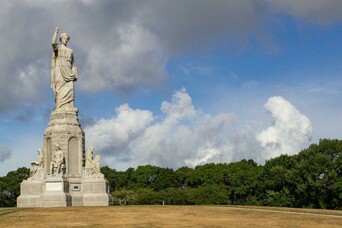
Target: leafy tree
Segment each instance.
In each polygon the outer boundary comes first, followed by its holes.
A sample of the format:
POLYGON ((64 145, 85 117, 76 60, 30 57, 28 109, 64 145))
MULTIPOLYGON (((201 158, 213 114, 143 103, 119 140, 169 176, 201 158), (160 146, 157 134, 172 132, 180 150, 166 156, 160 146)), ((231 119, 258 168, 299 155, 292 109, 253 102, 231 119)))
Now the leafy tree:
POLYGON ((29 169, 25 167, 21 167, 14 171, 9 172, 6 176, 0 178, 0 207, 11 207, 16 206, 16 200, 17 198, 20 194, 20 185, 22 181, 27 179, 29 176, 29 169))
POLYGON ((165 191, 160 192, 161 194, 161 198, 164 202, 165 204, 172 205, 185 205, 192 204, 194 203, 190 202, 190 193, 189 189, 173 188, 169 188, 165 191))
POLYGON ((166 190, 168 188, 174 188, 179 186, 180 185, 174 170, 169 168, 158 168, 158 172, 155 180, 152 182, 151 187, 153 190, 158 191, 166 190))
POLYGON ((323 139, 317 144, 312 144, 306 149, 302 151, 297 155, 290 156, 282 155, 276 158, 267 161, 264 167, 263 180, 263 188, 265 193, 262 197, 266 205, 270 205, 270 199, 274 196, 287 196, 291 202, 294 197, 293 207, 306 207, 321 208, 338 209, 342 207, 342 194, 341 196, 342 186, 342 141, 336 140, 323 139))
POLYGON ((113 200, 114 204, 123 206, 129 204, 133 204, 135 199, 135 194, 133 190, 122 189, 120 190, 114 191, 111 193, 113 197, 113 200))
POLYGON ((175 174, 179 184, 179 188, 184 189, 188 187, 188 184, 190 176, 193 170, 192 168, 186 167, 181 167, 175 171, 175 174))
POLYGON ((158 172, 158 167, 150 165, 145 165, 147 166, 138 166, 134 171, 132 174, 131 178, 131 182, 129 184, 129 188, 131 189, 146 188, 150 188, 152 183, 156 180, 158 172))
POLYGON ((313 144, 308 148, 299 153, 296 157, 298 164, 298 174, 301 178, 301 182, 298 186, 296 194, 297 193, 298 204, 295 206, 301 206, 319 208, 338 209, 342 208, 342 199, 341 190, 342 174, 341 170, 342 164, 342 140, 335 140, 323 139, 317 144, 313 144))
POLYGON ((189 175, 188 180, 188 186, 194 188, 196 188, 200 186, 203 186, 215 184, 227 184, 227 177, 229 172, 227 167, 231 164, 220 164, 211 163, 196 167, 187 174, 189 175))
POLYGON ((266 197, 264 201, 264 205, 267 206, 286 207, 292 207, 294 204, 295 200, 293 196, 292 196, 287 188, 285 188, 278 192, 271 190, 267 190, 266 193, 266 197))
POLYGON ((147 166, 139 166, 133 173, 131 178, 131 183, 129 183, 129 188, 132 189, 145 188, 149 188, 153 190, 158 191, 164 190, 170 187, 178 187, 179 185, 175 173, 172 169, 166 168, 162 168, 150 165, 145 165, 147 166))
POLYGON ((147 188, 140 188, 134 191, 136 196, 135 199, 135 204, 139 204, 141 205, 148 204, 153 205, 162 204, 163 200, 160 193, 147 188))
POLYGON ((203 186, 196 188, 191 189, 187 189, 189 196, 189 200, 190 204, 200 205, 221 204, 226 205, 231 203, 229 197, 227 189, 227 187, 223 185, 213 184, 214 185, 209 185, 203 186))
POLYGON ((101 167, 101 172, 102 172, 109 183, 111 191, 112 190, 119 190, 127 188, 127 187, 131 182, 131 178, 133 171, 134 173, 134 168, 129 168, 125 171, 124 172, 120 171, 116 171, 115 169, 112 169, 107 166, 103 166, 105 167, 101 167))
POLYGON ((282 155, 278 157, 268 160, 265 164, 263 168, 262 181, 262 191, 259 197, 265 205, 270 206, 279 206, 283 205, 286 206, 290 206, 291 203, 294 204, 292 201, 296 194, 296 190, 302 182, 301 178, 299 177, 297 167, 298 167, 298 163, 295 158, 295 156, 282 155), (281 199, 277 199, 277 197, 281 197, 281 199), (287 196, 287 200, 283 199, 287 196), (288 202, 290 203, 284 203, 284 201, 288 202))
POLYGON ((225 183, 229 192, 230 200, 232 204, 246 204, 250 202, 253 202, 257 199, 254 197, 260 194, 260 182, 263 168, 256 163, 252 160, 241 160, 243 161, 228 164, 227 170, 225 176, 225 183))
POLYGON ((117 175, 117 173, 115 169, 112 169, 107 166, 103 166, 105 167, 101 167, 101 173, 104 174, 105 177, 109 183, 110 189, 112 190, 116 189, 117 175))
POLYGON ((265 186, 266 187, 275 191, 280 191, 286 186, 288 186, 292 184, 294 177, 294 173, 293 173, 297 166, 297 163, 294 156, 283 155, 279 156, 279 157, 271 159, 267 161, 266 162, 263 169, 264 173, 263 174, 263 178, 265 186))

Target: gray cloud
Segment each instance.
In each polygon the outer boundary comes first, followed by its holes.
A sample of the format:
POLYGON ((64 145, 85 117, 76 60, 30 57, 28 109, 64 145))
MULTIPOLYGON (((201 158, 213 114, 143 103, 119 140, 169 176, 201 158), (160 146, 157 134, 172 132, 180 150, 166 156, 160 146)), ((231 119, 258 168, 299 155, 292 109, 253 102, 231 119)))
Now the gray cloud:
POLYGON ((0 162, 4 162, 5 160, 9 159, 12 154, 11 150, 9 150, 11 149, 5 146, 0 146, 0 162))
POLYGON ((20 122, 28 122, 33 120, 34 114, 34 113, 32 109, 27 110, 25 113, 20 114, 16 116, 15 116, 14 120, 20 122))
POLYGON ((342 2, 339 0, 285 0, 287 1, 279 0, 267 0, 267 1, 273 10, 282 12, 283 13, 288 14, 295 17, 299 19, 303 19, 309 22, 314 23, 318 23, 323 25, 327 25, 332 23, 341 22, 342 18, 341 12, 342 10, 342 2))
POLYGON ((13 1, 2 1, 0 4, 0 31, 2 35, 0 39, 0 47, 1 51, 0 60, 0 113, 25 102, 40 101, 44 98, 42 89, 45 82, 49 82, 47 77, 49 70, 49 59, 50 53, 44 52, 44 45, 40 42, 47 39, 47 34, 43 32, 48 25, 49 16, 37 8, 25 6, 27 4, 17 4, 13 1))
POLYGON ((261 18, 262 10, 258 1, 241 1, 237 0, 229 1, 219 1, 191 0, 189 1, 152 1, 153 5, 147 5, 139 18, 142 19, 144 27, 148 28, 160 37, 165 43, 169 52, 183 53, 184 51, 189 51, 194 49, 201 50, 218 41, 221 47, 225 47, 230 46, 229 42, 234 42, 233 46, 239 41, 242 45, 250 35, 257 35, 261 32, 260 28, 263 22, 261 18))
POLYGON ((273 42, 267 24, 272 22, 279 12, 316 23, 325 24, 341 21, 341 1, 306 0, 294 1, 246 0, 247 1, 194 0, 182 1, 178 0, 162 1, 153 0, 143 1, 112 1, 108 0, 100 1, 84 0, 82 1, 0 1, 0 12, 0 48, 2 52, 0 59, 0 113, 24 103, 35 103, 42 102, 49 93, 48 89, 51 52, 50 40, 55 26, 60 26, 62 32, 67 31, 71 36, 70 47, 75 50, 76 63, 80 71, 80 79, 78 85, 82 90, 89 91, 109 90, 114 92, 127 94, 140 88, 157 88, 167 77, 166 67, 170 59, 187 52, 199 52, 216 46, 225 47, 246 46, 251 35, 266 47, 273 42))

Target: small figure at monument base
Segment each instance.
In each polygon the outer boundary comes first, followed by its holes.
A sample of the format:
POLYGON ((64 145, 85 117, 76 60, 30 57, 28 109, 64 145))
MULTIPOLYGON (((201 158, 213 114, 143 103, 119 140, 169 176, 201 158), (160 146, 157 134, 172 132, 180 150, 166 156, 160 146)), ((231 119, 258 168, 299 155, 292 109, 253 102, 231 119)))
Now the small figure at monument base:
POLYGON ((65 163, 63 151, 61 149, 59 144, 56 144, 56 149, 54 153, 53 152, 53 157, 51 162, 50 165, 50 175, 56 175, 60 176, 64 174, 63 171, 64 165, 65 163))
POLYGON ((41 171, 44 167, 44 154, 42 149, 40 147, 38 150, 39 160, 37 161, 33 161, 31 162, 30 173, 30 177, 33 177, 38 171, 38 169, 41 169, 41 171))
POLYGON ((88 150, 86 157, 86 161, 85 166, 86 176, 89 177, 99 177, 101 176, 99 160, 100 160, 100 155, 95 155, 97 156, 93 157, 94 147, 90 147, 88 150))

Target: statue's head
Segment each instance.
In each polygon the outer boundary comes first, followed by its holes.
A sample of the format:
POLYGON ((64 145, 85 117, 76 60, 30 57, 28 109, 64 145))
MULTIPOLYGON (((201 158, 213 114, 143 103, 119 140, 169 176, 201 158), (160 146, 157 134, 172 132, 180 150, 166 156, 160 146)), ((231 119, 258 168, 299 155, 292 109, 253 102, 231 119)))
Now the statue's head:
POLYGON ((61 37, 59 38, 61 43, 66 44, 67 44, 70 39, 70 37, 67 33, 63 33, 59 36, 61 37))

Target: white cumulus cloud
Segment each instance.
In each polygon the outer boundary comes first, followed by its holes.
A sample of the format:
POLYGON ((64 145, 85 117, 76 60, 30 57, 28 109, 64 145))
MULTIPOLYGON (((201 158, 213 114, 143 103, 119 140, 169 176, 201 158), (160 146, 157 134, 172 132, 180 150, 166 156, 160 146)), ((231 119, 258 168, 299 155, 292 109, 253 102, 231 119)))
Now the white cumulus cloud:
POLYGON ((113 153, 118 155, 118 153, 127 152, 127 148, 130 143, 137 137, 139 137, 142 133, 149 125, 153 119, 152 112, 145 110, 132 110, 126 103, 116 109, 116 116, 111 119, 107 120, 103 119, 99 120, 96 124, 90 127, 85 129, 87 133, 87 138, 90 145, 94 145, 96 148, 98 150, 105 154, 113 155, 113 153))
POLYGON ((152 164, 161 166, 178 167, 185 165, 195 165, 210 162, 223 162, 229 160, 225 154, 228 146, 225 137, 227 126, 231 125, 235 120, 234 115, 222 113, 217 115, 206 114, 194 108, 191 98, 184 89, 175 92, 171 102, 164 101, 161 105, 161 109, 163 113, 162 117, 153 116, 151 112, 146 110, 133 110, 126 105, 120 106, 116 111, 116 116, 108 120, 100 120, 94 125, 85 129, 89 145, 94 145, 102 155, 112 161, 119 166, 126 162, 125 166, 135 166, 143 164, 152 164))
POLYGON ((282 97, 275 96, 268 99, 267 103, 265 104, 265 108, 267 112, 271 114, 271 115, 274 120, 274 124, 256 135, 257 140, 259 141, 264 150, 265 156, 266 158, 270 158, 278 156, 284 154, 292 155, 298 152, 305 145, 310 141, 310 137, 313 130, 311 123, 308 117, 299 112, 294 106, 282 97))
POLYGON ((101 119, 93 125, 85 129, 88 145, 94 145, 97 152, 103 155, 102 164, 119 169, 146 164, 175 168, 183 166, 194 166, 211 162, 231 162, 243 159, 252 159, 262 164, 267 159, 283 154, 291 155, 300 151, 309 140, 312 129, 310 120, 302 114, 292 105, 282 97, 273 97, 268 100, 265 107, 274 120, 274 124, 258 133, 245 127, 237 127, 237 120, 234 114, 228 113, 222 113, 214 115, 206 113, 194 107, 192 100, 187 91, 183 89, 174 92, 172 100, 162 102, 161 106, 162 116, 156 116, 148 110, 131 109, 126 103, 116 109, 116 115, 110 119, 101 119))

